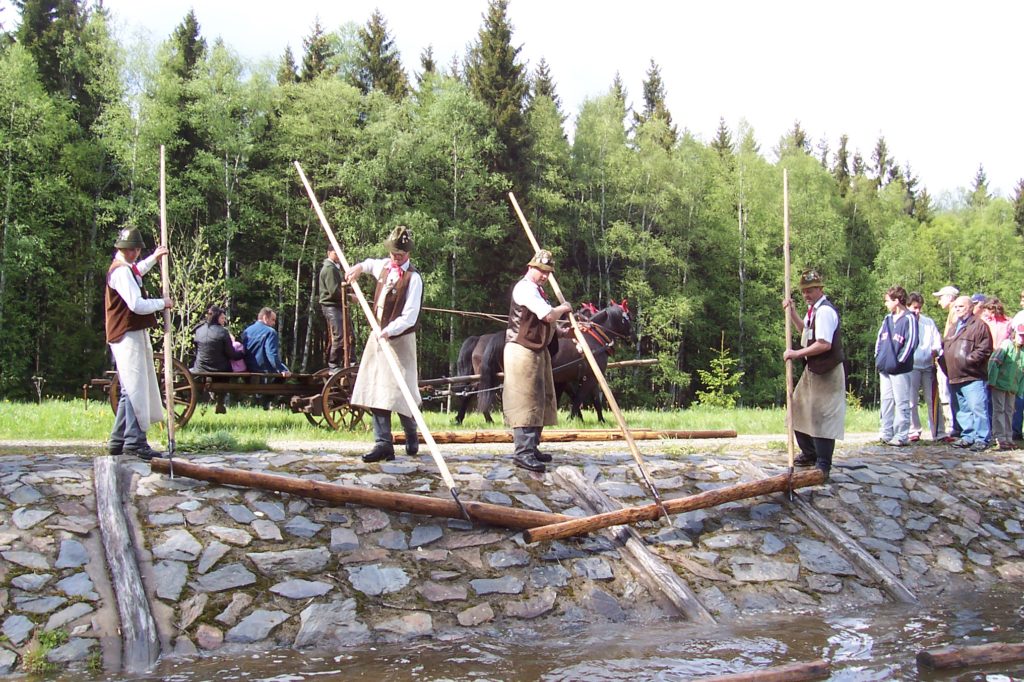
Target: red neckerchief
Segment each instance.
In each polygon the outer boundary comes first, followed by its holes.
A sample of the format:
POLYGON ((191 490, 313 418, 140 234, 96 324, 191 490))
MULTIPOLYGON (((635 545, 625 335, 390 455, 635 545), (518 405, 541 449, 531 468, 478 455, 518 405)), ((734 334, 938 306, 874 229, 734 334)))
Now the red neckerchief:
POLYGON ((397 280, 400 281, 404 272, 402 266, 394 263, 394 261, 389 261, 389 277, 391 271, 398 271, 397 280))
POLYGON ((540 295, 545 302, 549 301, 548 300, 546 293, 544 289, 541 285, 537 285, 538 290, 540 294, 540 295))
POLYGON ((805 326, 809 327, 812 326, 815 306, 815 304, 810 304, 808 307, 805 326))
POLYGON ((136 277, 141 280, 142 278, 142 274, 135 263, 131 263, 130 266, 131 270, 136 277))

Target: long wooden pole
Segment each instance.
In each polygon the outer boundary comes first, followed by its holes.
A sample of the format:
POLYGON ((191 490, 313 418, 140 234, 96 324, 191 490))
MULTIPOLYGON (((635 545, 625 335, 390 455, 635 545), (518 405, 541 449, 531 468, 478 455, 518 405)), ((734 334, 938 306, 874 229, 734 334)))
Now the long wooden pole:
MULTIPOLYGON (((622 440, 622 435, 618 429, 593 429, 579 430, 557 429, 545 429, 541 437, 541 442, 604 442, 622 440)), ((440 431, 432 433, 437 443, 513 443, 513 435, 507 430, 496 430, 460 431, 440 431)), ((654 430, 641 429, 631 430, 634 440, 697 439, 724 438, 734 438, 738 435, 735 430, 694 431, 688 430, 654 430)), ((396 433, 393 442, 400 444, 405 442, 404 434, 396 433)))
MULTIPOLYGON (((184 461, 177 464, 178 473, 189 478, 217 483, 285 493, 322 500, 335 504, 356 504, 392 511, 452 518, 464 518, 463 507, 469 510, 474 520, 496 526, 521 529, 555 523, 573 518, 566 515, 471 501, 457 502, 435 497, 386 491, 360 486, 351 486, 288 476, 230 468, 201 465, 184 461)), ((165 460, 153 459, 150 464, 153 471, 162 473, 169 468, 165 460)))
MULTIPOLYGON (((795 473, 791 478, 787 473, 756 481, 742 483, 701 493, 687 497, 665 500, 663 505, 670 513, 679 513, 716 506, 730 502, 787 490, 791 484, 795 488, 819 485, 824 482, 824 472, 815 468, 795 473)), ((648 504, 570 520, 553 525, 529 529, 523 536, 529 542, 539 542, 570 537, 615 525, 630 524, 642 521, 656 519, 664 513, 657 504, 648 504)))
POLYGON ((831 675, 830 663, 822 658, 814 661, 793 663, 780 666, 758 669, 745 672, 719 675, 707 677, 691 678, 693 682, 801 682, 826 679, 831 675))
MULTIPOLYGON (((614 415, 632 456, 636 463, 642 479, 652 495, 658 508, 663 512, 663 516, 667 525, 671 524, 668 518, 669 514, 652 480, 615 398, 592 352, 576 317, 570 308, 569 319, 577 341, 591 368, 614 415)), ((508 196, 535 252, 541 248, 513 193, 509 191, 508 196)), ((566 301, 553 273, 550 273, 548 280, 559 301, 564 304, 566 301)))
MULTIPOLYGON (((163 311, 164 335, 163 341, 164 359, 164 382, 168 447, 167 454, 169 459, 174 457, 175 453, 174 369, 173 364, 173 335, 170 309, 165 307, 163 311)), ((160 211, 161 245, 168 249, 168 233, 166 207, 165 146, 160 145, 160 211)), ((161 256, 162 286, 162 295, 165 300, 171 297, 169 258, 169 252, 161 256)), ((170 469, 170 474, 173 479, 173 463, 170 469)))
MULTIPOLYGON (((788 170, 783 168, 784 252, 784 286, 785 298, 792 307, 791 290, 790 228, 789 217, 788 186, 788 170)), ((792 420, 793 370, 791 358, 785 361, 786 399, 786 421, 789 473, 792 477, 794 470, 795 453, 794 434, 792 420)), ((791 348, 792 338, 792 329, 791 312, 789 308, 785 312, 785 349, 791 348)), ((792 500, 792 489, 789 496, 792 500)))
MULTIPOLYGON (((465 511, 465 508, 460 501, 456 484, 407 385, 396 354, 387 339, 382 337, 381 328, 359 285, 352 288, 372 330, 373 337, 377 340, 393 376, 422 435, 431 455, 435 462, 445 483, 448 487, 455 502, 465 511)), ((331 228, 311 186, 299 162, 295 160, 294 164, 310 199, 313 207, 329 240, 340 259, 346 272, 351 268, 331 228)), ((471 518, 465 513, 467 519, 471 518)))

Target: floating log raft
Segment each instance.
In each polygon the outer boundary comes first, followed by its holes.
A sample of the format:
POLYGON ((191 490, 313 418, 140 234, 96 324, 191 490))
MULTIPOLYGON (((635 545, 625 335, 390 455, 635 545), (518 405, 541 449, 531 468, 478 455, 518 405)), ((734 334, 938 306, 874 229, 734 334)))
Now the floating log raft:
POLYGON ((919 669, 946 669, 988 665, 992 664, 1024 661, 1024 644, 991 643, 982 645, 968 646, 951 646, 935 649, 919 651, 916 658, 919 669))
MULTIPOLYGON (((664 500, 664 506, 669 513, 680 513, 717 506, 725 503, 772 493, 822 484, 825 480, 823 471, 815 469, 796 472, 792 475, 782 474, 761 480, 743 483, 704 492, 686 497, 664 500)), ((663 513, 656 503, 637 507, 629 507, 614 511, 581 518, 576 518, 548 526, 530 528, 524 532, 524 538, 529 542, 549 541, 574 536, 615 525, 630 524, 659 518, 663 513)))
MULTIPOLYGON (((173 465, 175 475, 218 483, 286 493, 326 501, 335 504, 356 504, 392 511, 451 518, 464 518, 455 500, 379 490, 371 488, 344 485, 252 471, 195 464, 175 457, 173 465)), ((461 501, 473 521, 506 528, 522 529, 562 522, 574 518, 567 515, 542 512, 472 501, 461 501)), ((166 474, 170 471, 169 459, 153 459, 150 466, 154 472, 166 474)))
POLYGON ((830 665, 827 661, 820 659, 809 662, 802 662, 738 673, 696 678, 694 682, 798 682, 825 679, 831 675, 830 665))
MULTIPOLYGON (((504 430, 479 430, 477 431, 451 431, 431 432, 436 442, 450 444, 499 443, 512 443, 512 432, 504 430)), ((541 440, 545 442, 601 442, 623 440, 622 432, 617 429, 598 429, 572 430, 544 429, 541 440)), ((634 440, 734 438, 738 435, 735 430, 630 430, 634 440)), ((394 433, 394 442, 400 444, 406 441, 403 433, 394 433)))

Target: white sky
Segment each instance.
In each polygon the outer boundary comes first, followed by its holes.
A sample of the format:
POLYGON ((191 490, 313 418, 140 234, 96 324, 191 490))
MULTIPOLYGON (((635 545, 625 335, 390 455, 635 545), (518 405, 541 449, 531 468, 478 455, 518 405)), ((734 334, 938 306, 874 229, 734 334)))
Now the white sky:
MULTIPOLYGON (((571 127, 583 100, 605 93, 619 71, 633 106, 642 107, 642 84, 651 58, 660 65, 674 122, 706 141, 715 135, 720 115, 734 132, 741 118, 750 122, 766 157, 798 118, 815 143, 824 136, 834 152, 843 133, 868 162, 879 134, 884 135, 891 155, 903 166, 907 161, 933 197, 971 185, 979 164, 984 164, 991 190, 1008 197, 1024 174, 1024 136, 1014 98, 1020 65, 1020 30, 1024 23, 1024 3, 1019 1, 867 0, 840 3, 833 0, 702 0, 510 0, 509 16, 514 28, 513 41, 530 68, 546 58, 571 127)), ((350 21, 363 26, 376 7, 383 13, 410 77, 418 70, 421 50, 432 44, 436 62, 445 67, 477 39, 487 0, 344 0, 326 3, 305 0, 105 0, 126 39, 140 26, 162 41, 193 7, 208 43, 218 36, 246 59, 278 58, 289 43, 298 62, 316 16, 328 31, 350 21)))

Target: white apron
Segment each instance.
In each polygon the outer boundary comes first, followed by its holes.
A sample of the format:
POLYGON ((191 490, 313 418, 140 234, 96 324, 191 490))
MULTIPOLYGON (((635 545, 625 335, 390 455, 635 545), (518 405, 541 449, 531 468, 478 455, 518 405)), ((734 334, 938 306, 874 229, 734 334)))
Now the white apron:
POLYGON ((125 393, 130 401, 140 427, 144 433, 150 425, 164 420, 164 411, 158 382, 156 376, 152 348, 147 330, 128 331, 118 342, 109 344, 114 357, 118 374, 119 390, 125 393))
POLYGON ((536 352, 518 344, 509 342, 504 347, 504 385, 502 397, 504 419, 507 426, 511 428, 552 426, 557 424, 557 408, 552 373, 551 356, 546 347, 536 352))
POLYGON ((793 393, 792 408, 793 429, 807 434, 813 437, 840 440, 844 439, 845 429, 846 397, 845 392, 845 370, 841 363, 825 374, 817 374, 805 368, 793 393))
MULTIPOLYGON (((349 404, 368 409, 380 409, 395 412, 411 418, 413 413, 394 378, 394 376, 378 340, 371 335, 366 344, 349 404)), ((390 345, 396 354, 405 382, 418 407, 422 402, 418 387, 418 375, 415 332, 389 339, 390 345)))

